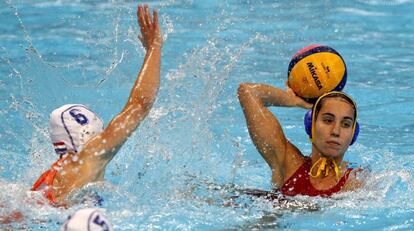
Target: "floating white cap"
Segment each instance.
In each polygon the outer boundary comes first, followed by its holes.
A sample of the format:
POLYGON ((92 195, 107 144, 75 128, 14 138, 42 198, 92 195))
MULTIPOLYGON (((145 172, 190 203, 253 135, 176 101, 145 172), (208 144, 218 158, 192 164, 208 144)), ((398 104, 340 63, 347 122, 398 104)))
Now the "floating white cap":
POLYGON ((68 151, 79 152, 83 146, 89 139, 102 132, 103 128, 103 122, 95 113, 85 106, 81 104, 67 104, 56 109, 50 114, 49 129, 50 136, 57 154, 66 154, 68 151))
POLYGON ((91 208, 87 208, 79 210, 70 216, 68 218, 65 222, 61 227, 60 231, 113 231, 112 227, 108 221, 97 209, 91 208))

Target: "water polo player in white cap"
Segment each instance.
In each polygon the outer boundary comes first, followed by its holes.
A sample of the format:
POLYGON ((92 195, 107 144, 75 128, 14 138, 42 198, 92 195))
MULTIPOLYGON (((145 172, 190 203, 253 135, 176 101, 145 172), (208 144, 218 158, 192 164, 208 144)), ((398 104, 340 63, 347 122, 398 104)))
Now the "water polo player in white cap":
POLYGON ((313 106, 299 97, 289 88, 285 91, 274 87, 262 84, 242 83, 238 90, 238 95, 246 120, 250 136, 257 149, 270 167, 272 172, 272 182, 278 192, 288 196, 302 195, 315 196, 330 196, 335 193, 354 189, 361 186, 361 182, 358 178, 361 169, 352 169, 343 159, 348 147, 355 141, 358 134, 357 109, 355 102, 347 95, 341 92, 335 91, 322 95, 313 106), (282 128, 276 116, 267 108, 268 106, 287 107, 299 107, 313 110, 308 112, 305 118, 305 126, 312 143, 311 156, 304 156, 297 147, 286 138, 282 128))
POLYGON ((61 227, 60 231, 111 231, 113 230, 111 225, 104 215, 100 211, 96 209, 91 208, 82 209, 77 211, 73 214, 69 216, 65 222, 61 227))
POLYGON ((110 121, 107 127, 103 129, 103 122, 93 111, 81 104, 71 104, 62 106, 51 113, 49 126, 50 134, 56 152, 59 156, 59 160, 53 164, 49 170, 42 174, 32 187, 32 191, 41 191, 51 204, 57 206, 66 205, 66 197, 70 192, 83 186, 90 182, 103 180, 106 166, 118 151, 126 140, 146 116, 154 103, 159 86, 162 38, 158 22, 158 16, 156 11, 151 15, 147 4, 143 7, 138 5, 137 15, 141 33, 140 39, 146 50, 144 61, 126 104, 122 111, 110 121))

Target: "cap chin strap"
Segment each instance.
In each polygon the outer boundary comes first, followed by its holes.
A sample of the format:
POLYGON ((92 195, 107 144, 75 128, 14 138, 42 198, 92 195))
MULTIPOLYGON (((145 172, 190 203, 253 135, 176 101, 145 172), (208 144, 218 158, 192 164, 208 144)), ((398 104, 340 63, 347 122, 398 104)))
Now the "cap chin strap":
POLYGON ((322 175, 322 171, 325 171, 325 176, 328 176, 329 172, 329 170, 333 164, 333 166, 336 177, 337 182, 339 179, 339 168, 335 160, 331 157, 321 157, 320 159, 313 164, 310 170, 310 176, 313 178, 317 178, 322 175), (312 174, 313 171, 312 171, 318 163, 320 163, 318 168, 316 174, 312 174))

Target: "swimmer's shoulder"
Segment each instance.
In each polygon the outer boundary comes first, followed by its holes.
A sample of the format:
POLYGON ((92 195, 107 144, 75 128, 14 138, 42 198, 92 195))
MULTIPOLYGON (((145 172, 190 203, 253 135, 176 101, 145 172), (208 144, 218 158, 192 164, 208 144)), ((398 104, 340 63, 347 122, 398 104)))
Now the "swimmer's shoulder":
POLYGON ((367 178, 371 172, 371 168, 368 166, 362 166, 355 163, 348 163, 347 166, 349 173, 347 180, 342 190, 343 191, 352 191, 362 187, 365 183, 367 178))
POLYGON ((371 167, 369 166, 363 166, 356 163, 351 162, 347 162, 347 170, 350 171, 351 174, 366 174, 371 172, 371 167))

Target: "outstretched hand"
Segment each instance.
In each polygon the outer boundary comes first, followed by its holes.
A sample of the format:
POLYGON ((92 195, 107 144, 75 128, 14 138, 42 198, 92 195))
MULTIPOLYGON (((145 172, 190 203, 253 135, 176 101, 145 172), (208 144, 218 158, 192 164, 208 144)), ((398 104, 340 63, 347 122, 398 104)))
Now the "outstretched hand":
POLYGON ((153 14, 151 18, 151 16, 148 5, 146 3, 144 6, 140 5, 138 5, 137 13, 138 23, 140 27, 141 33, 139 37, 143 45, 147 50, 153 47, 161 47, 163 42, 162 40, 160 28, 158 22, 158 14, 156 10, 153 11, 153 14))

